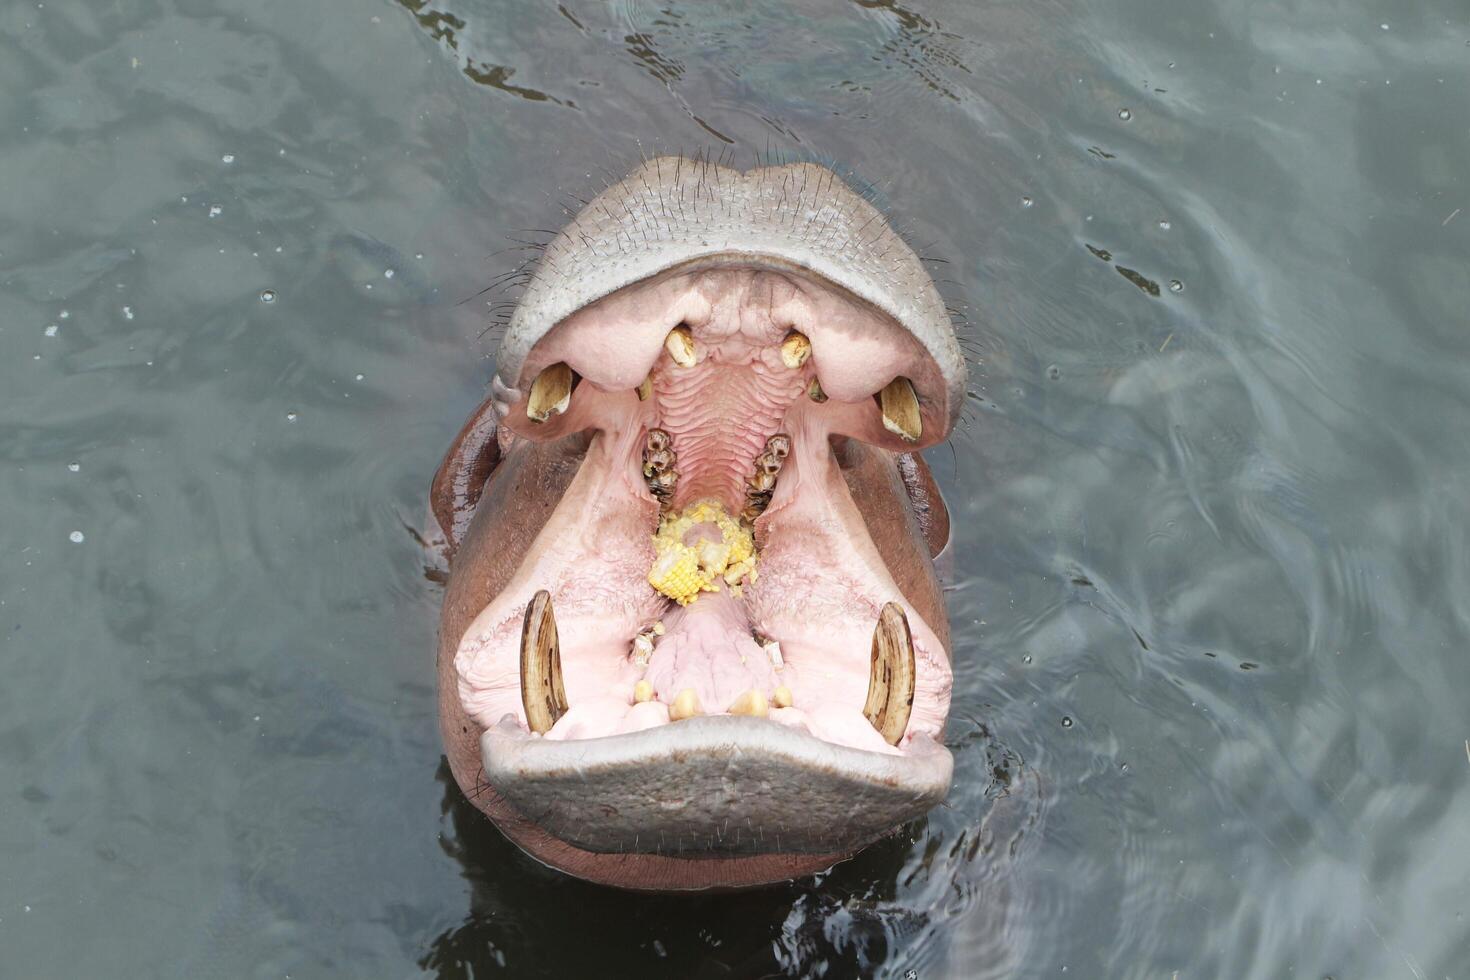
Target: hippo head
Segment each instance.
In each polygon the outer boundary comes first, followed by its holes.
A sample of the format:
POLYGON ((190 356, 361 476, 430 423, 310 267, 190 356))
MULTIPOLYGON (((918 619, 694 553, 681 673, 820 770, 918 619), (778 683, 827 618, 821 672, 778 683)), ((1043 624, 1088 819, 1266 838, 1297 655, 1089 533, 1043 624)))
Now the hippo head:
POLYGON ((941 742, 952 690, 949 632, 933 560, 948 541, 949 519, 919 450, 948 438, 964 398, 965 364, 943 303, 920 261, 879 212, 828 169, 807 163, 738 171, 703 160, 652 159, 588 203, 544 248, 507 325, 489 398, 464 427, 433 480, 432 508, 451 555, 438 647, 441 719, 450 765, 461 788, 522 850, 577 877, 642 891, 745 887, 818 871, 925 813, 947 794, 953 761, 941 742))

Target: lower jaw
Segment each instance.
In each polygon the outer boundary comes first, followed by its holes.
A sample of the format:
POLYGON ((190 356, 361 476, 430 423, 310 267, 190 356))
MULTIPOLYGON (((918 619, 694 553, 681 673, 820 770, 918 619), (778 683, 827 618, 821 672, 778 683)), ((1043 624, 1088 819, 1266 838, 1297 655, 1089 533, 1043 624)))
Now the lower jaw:
POLYGON ((903 755, 879 754, 842 746, 766 721, 710 715, 645 732, 587 740, 561 741, 535 738, 512 724, 486 730, 479 743, 487 780, 515 810, 558 839, 584 851, 602 854, 652 854, 710 858, 778 853, 823 856, 853 852, 937 805, 948 791, 953 763, 949 751, 925 735, 912 739, 903 755))
MULTIPOLYGON (((512 581, 466 630, 455 659, 460 706, 484 733, 478 747, 485 780, 508 809, 508 833, 536 857, 586 878, 590 867, 626 860, 660 869, 641 885, 609 870, 608 883, 649 889, 739 887, 819 870, 932 808, 947 793, 953 760, 938 741, 948 707, 949 671, 942 643, 917 613, 909 611, 918 668, 913 720, 897 746, 887 743, 863 717, 874 623, 883 603, 904 600, 882 566, 842 485, 824 436, 803 441, 821 450, 799 453, 758 526, 762 555, 757 582, 738 600, 749 650, 764 656, 748 635, 752 629, 780 641, 785 662, 778 678, 795 690, 795 708, 773 710, 766 719, 725 714, 727 692, 703 696, 703 716, 669 723, 667 709, 646 728, 635 722, 632 688, 643 672, 630 655, 633 635, 675 607, 646 584, 658 506, 640 490, 639 472, 627 463, 634 434, 611 429, 595 436, 583 466, 512 581), (516 653, 527 603, 543 587, 553 595, 570 710, 544 738, 527 731, 516 653), (704 871, 677 871, 663 861, 694 862, 704 871)), ((671 702, 672 683, 659 693, 661 706, 671 702)))

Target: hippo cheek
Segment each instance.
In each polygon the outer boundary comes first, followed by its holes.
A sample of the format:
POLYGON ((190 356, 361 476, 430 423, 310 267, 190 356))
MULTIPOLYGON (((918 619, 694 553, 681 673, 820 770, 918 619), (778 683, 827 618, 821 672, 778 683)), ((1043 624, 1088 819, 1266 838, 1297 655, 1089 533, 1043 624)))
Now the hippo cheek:
POLYGON ((630 888, 662 890, 748 886, 818 870, 926 812, 947 794, 953 761, 941 742, 952 682, 948 630, 932 558, 945 540, 949 521, 917 450, 948 437, 964 378, 947 319, 916 259, 867 203, 808 166, 716 175, 673 161, 653 161, 603 195, 641 196, 657 181, 660 201, 725 199, 705 217, 665 214, 664 234, 632 238, 595 215, 639 215, 649 200, 595 201, 549 249, 504 340, 492 397, 461 433, 434 482, 434 512, 453 551, 440 634, 441 716, 450 762, 465 793, 531 855, 581 877, 630 888), (812 225, 774 220, 781 181, 790 212, 845 234, 846 258, 816 245, 812 225))

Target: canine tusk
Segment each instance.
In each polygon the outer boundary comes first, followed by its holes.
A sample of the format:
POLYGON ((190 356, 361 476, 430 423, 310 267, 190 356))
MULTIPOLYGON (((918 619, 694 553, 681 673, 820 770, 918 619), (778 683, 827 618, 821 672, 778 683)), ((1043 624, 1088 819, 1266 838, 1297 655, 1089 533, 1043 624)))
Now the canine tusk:
POLYGON ((563 684, 558 636, 550 594, 545 590, 539 590, 528 605, 523 623, 520 654, 520 673, 522 700, 528 726, 533 733, 544 734, 568 711, 568 704, 563 684))
POLYGON ((915 662, 910 631, 903 608, 890 601, 883 607, 873 636, 870 679, 864 715, 882 737, 891 745, 897 745, 905 732, 910 718, 915 688, 915 662))

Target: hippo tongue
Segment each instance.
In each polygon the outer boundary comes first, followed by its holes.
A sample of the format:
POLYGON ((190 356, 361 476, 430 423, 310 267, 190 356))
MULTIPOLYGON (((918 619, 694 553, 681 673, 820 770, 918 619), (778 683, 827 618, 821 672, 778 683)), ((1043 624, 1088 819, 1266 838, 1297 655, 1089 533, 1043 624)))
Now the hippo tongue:
POLYGON ((666 633, 656 646, 645 676, 663 702, 672 704, 681 691, 692 688, 706 713, 721 713, 745 692, 753 689, 764 692, 772 690, 779 682, 768 654, 754 641, 746 608, 726 590, 702 595, 690 605, 677 610, 665 619, 666 633))

